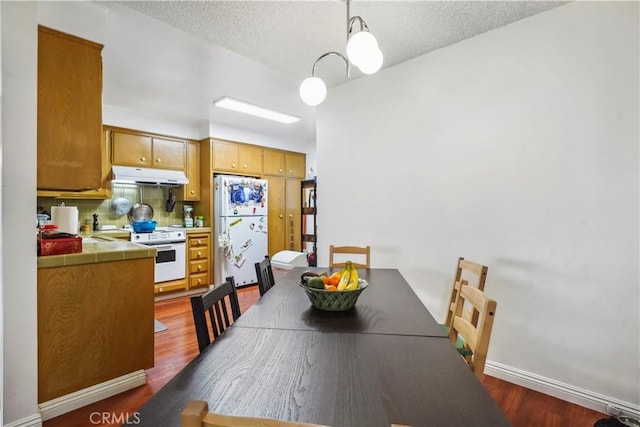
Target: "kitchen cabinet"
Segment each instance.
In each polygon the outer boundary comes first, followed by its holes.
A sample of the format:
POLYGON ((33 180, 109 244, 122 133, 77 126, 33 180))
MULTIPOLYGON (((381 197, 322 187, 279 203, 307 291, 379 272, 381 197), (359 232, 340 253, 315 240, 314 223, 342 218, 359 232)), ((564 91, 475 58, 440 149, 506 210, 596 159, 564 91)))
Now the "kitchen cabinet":
POLYGON ((111 158, 112 164, 117 165, 152 168, 181 170, 185 170, 186 146, 187 142, 181 139, 177 139, 134 131, 118 130, 113 129, 111 139, 111 158))
POLYGON ((213 171, 230 172, 242 175, 257 176, 263 174, 263 151, 262 147, 253 145, 215 139, 211 141, 212 145, 212 156, 211 163, 213 171))
POLYGON ((70 199, 98 199, 102 200, 112 198, 111 183, 111 168, 109 142, 110 140, 109 131, 105 129, 102 131, 101 146, 101 155, 102 159, 101 164, 101 171, 102 181, 101 186, 97 190, 75 191, 37 191, 37 197, 48 197, 70 199))
POLYGON ((186 149, 187 149, 186 158, 187 156, 186 167, 186 175, 189 181, 187 185, 182 186, 177 189, 177 199, 185 201, 200 201, 200 145, 198 141, 188 141, 186 149))
POLYGON ((268 183, 269 198, 268 203, 268 252, 271 257, 282 250, 288 250, 301 251, 301 181, 298 179, 291 179, 283 177, 273 176, 264 176, 268 183))
POLYGON ((212 285, 211 276, 211 258, 210 254, 211 242, 211 233, 201 233, 193 234, 189 233, 187 236, 187 266, 189 289, 204 286, 212 285))
MULTIPOLYGON (((38 403, 47 402, 140 370, 151 368, 154 364, 154 303, 153 292, 154 260, 153 256, 135 259, 37 268, 38 403)), ((59 258, 51 255, 50 260, 41 259, 39 263, 59 258)), ((83 255, 64 255, 70 258, 83 255)))
POLYGON ((56 190, 77 191, 99 189, 103 185, 101 140, 102 122, 102 45, 51 29, 39 25, 38 30, 37 98, 37 190, 56 190))
POLYGON ((289 178, 298 178, 303 179, 305 176, 305 154, 285 151, 276 149, 264 148, 264 164, 263 173, 266 175, 270 175, 285 176, 289 178))

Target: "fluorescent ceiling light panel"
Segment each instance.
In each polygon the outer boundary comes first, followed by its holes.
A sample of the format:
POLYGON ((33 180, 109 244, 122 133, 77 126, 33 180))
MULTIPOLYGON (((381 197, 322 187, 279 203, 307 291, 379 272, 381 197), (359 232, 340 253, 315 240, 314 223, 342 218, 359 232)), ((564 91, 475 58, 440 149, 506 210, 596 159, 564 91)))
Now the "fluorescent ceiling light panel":
POLYGON ((290 124, 299 121, 301 118, 291 115, 278 112, 261 107, 241 101, 227 97, 223 97, 213 103, 218 107, 240 112, 283 123, 290 124))

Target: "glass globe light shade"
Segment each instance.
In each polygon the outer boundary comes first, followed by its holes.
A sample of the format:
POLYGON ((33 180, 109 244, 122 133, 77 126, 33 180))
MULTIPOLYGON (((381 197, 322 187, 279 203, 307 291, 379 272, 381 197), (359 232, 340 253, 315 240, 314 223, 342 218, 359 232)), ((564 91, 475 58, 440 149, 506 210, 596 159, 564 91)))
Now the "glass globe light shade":
POLYGON ((377 72, 381 67, 383 63, 383 55, 380 49, 376 49, 376 50, 372 52, 367 56, 365 60, 362 61, 358 67, 363 74, 373 74, 377 72))
POLYGON ((327 89, 325 84, 320 78, 316 77, 308 77, 301 83, 299 91, 301 97, 304 102, 309 105, 313 106, 318 105, 323 102, 325 98, 327 93, 327 89))
POLYGON ((346 49, 347 57, 352 64, 358 66, 364 61, 366 61, 366 57, 372 52, 378 48, 377 40, 372 34, 367 31, 360 31, 351 36, 348 41, 346 49))

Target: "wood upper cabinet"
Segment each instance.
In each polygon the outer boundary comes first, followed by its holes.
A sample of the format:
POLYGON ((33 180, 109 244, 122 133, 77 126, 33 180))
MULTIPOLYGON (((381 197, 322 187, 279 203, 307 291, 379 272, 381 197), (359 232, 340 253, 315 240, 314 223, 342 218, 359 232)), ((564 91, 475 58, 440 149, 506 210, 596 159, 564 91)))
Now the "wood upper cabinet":
POLYGON ((298 178, 303 179, 305 176, 305 163, 306 157, 304 153, 297 153, 274 149, 264 148, 264 174, 269 175, 284 176, 290 178, 298 178))
POLYGON ((189 183, 186 185, 179 187, 177 191, 177 197, 179 200, 190 201, 200 201, 200 146, 198 141, 188 141, 187 146, 187 154, 186 173, 189 183))
POLYGON ((289 178, 298 178, 302 179, 305 178, 305 155, 300 153, 292 153, 288 152, 290 153, 285 153, 285 176, 289 178))
POLYGON ((217 171, 227 171, 241 174, 256 175, 261 175, 263 171, 262 147, 247 144, 237 143, 232 141, 216 140, 212 140, 212 170, 217 171))
POLYGON ((129 132, 118 130, 112 132, 112 144, 111 159, 113 164, 119 165, 166 169, 185 170, 186 140, 166 138, 143 133, 129 132))
POLYGON ((44 27, 38 26, 37 130, 37 189, 42 190, 67 190, 76 191, 102 188, 102 156, 101 143, 102 121, 102 60, 101 55, 102 45, 44 27))

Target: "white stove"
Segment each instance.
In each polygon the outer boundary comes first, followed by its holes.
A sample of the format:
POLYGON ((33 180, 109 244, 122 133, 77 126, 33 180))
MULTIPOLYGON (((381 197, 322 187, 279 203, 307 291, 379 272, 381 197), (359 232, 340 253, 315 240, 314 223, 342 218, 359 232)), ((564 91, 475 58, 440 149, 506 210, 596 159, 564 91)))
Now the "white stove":
POLYGON ((130 234, 130 241, 147 245, 155 245, 164 243, 181 242, 186 241, 186 229, 183 227, 159 227, 152 232, 140 232, 140 233, 132 231, 130 234))
POLYGON ((154 283, 184 279, 186 275, 186 229, 182 227, 160 227, 149 233, 144 233, 130 232, 130 242, 138 243, 157 249, 155 260, 154 277, 154 283))

